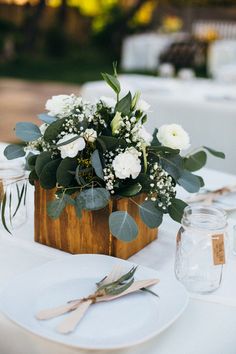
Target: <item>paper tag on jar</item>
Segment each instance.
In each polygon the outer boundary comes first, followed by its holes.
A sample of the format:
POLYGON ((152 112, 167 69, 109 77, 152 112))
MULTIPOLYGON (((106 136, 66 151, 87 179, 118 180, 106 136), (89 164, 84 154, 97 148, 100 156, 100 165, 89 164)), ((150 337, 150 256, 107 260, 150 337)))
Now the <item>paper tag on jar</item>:
POLYGON ((213 259, 214 265, 220 265, 225 264, 225 255, 224 238, 224 234, 215 234, 217 235, 212 235, 212 241, 213 259))

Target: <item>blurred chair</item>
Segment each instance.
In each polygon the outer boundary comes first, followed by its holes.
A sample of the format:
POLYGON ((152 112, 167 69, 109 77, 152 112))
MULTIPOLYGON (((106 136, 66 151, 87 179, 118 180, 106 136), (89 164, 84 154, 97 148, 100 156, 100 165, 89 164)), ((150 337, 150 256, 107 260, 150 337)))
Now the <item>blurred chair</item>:
POLYGON ((218 40, 212 43, 209 48, 208 59, 208 70, 212 77, 218 79, 225 81, 231 81, 235 82, 235 78, 236 74, 235 75, 236 55, 236 39, 234 40, 218 40), (232 80, 230 80, 230 76, 232 73, 232 80))

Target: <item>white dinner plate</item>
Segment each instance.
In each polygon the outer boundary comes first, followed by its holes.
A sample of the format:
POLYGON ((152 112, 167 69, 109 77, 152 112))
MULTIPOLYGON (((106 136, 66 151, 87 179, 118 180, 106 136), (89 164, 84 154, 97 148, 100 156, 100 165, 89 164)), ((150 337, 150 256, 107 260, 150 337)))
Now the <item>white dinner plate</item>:
POLYGON ((14 279, 0 295, 0 309, 8 318, 29 331, 43 338, 74 347, 86 349, 115 349, 129 347, 143 342, 162 332, 178 318, 187 306, 188 296, 183 286, 174 279, 168 279, 154 270, 145 267, 139 266, 135 274, 135 279, 139 280, 153 278, 160 278, 160 283, 150 288, 158 294, 159 298, 149 293, 143 292, 128 295, 116 300, 105 303, 100 303, 92 305, 73 333, 65 335, 57 333, 55 328, 63 319, 66 315, 46 321, 38 321, 34 315, 40 310, 61 305, 70 300, 86 296, 95 291, 95 283, 111 271, 113 265, 121 263, 127 271, 134 265, 129 262, 108 256, 98 255, 77 255, 46 263, 45 265, 35 268, 14 279))

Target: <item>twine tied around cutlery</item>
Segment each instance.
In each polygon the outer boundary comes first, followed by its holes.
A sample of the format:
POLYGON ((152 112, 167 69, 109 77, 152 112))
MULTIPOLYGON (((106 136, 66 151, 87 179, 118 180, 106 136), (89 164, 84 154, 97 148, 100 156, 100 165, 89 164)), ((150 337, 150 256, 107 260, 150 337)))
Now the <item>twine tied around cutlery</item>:
POLYGON ((50 309, 42 310, 35 315, 38 320, 48 320, 70 312, 70 314, 56 328, 59 333, 66 334, 73 332, 88 309, 93 304, 100 302, 110 301, 126 295, 132 293, 139 291, 139 290, 146 291, 158 297, 158 295, 149 289, 149 287, 158 283, 160 279, 151 279, 135 281, 133 277, 138 267, 132 267, 129 272, 124 274, 123 268, 119 265, 114 267, 112 271, 109 274, 96 284, 98 290, 86 297, 81 298, 68 301, 66 304, 50 309))

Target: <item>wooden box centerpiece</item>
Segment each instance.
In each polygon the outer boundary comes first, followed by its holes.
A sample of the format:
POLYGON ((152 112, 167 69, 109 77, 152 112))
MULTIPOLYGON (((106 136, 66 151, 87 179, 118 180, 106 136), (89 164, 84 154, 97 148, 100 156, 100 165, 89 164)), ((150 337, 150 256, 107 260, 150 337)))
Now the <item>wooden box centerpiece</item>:
MULTIPOLYGON (((205 146, 194 152, 183 156, 183 150, 188 148, 190 144, 189 136, 181 126, 175 124, 165 125, 154 131, 152 135, 147 132, 144 125, 149 107, 148 103, 141 99, 139 92, 132 95, 130 91, 122 97, 120 84, 114 65, 114 75, 103 73, 103 78, 115 93, 116 99, 104 97, 93 103, 85 101, 76 95, 62 95, 54 96, 46 102, 47 113, 40 114, 41 126, 28 122, 18 122, 15 129, 17 137, 25 142, 20 145, 8 145, 4 153, 9 160, 26 155, 27 168, 31 171, 29 177, 30 183, 35 186, 35 241, 72 253, 98 253, 127 258, 155 239, 157 235, 157 229, 162 222, 164 214, 168 214, 176 221, 180 222, 186 203, 176 197, 176 184, 180 185, 190 192, 196 193, 204 183, 202 178, 192 173, 205 165, 207 157, 206 152, 222 158, 224 154, 205 146)), ((4 210, 6 210, 6 198, 4 197, 1 215, 6 229, 4 218, 4 210)), ((22 196, 18 192, 20 201, 22 196)))
POLYGON ((134 198, 134 202, 126 198, 115 199, 111 200, 105 208, 95 211, 82 211, 82 219, 78 219, 75 209, 72 205, 68 205, 60 216, 61 217, 54 220, 47 215, 47 203, 54 198, 55 190, 47 191, 40 187, 39 183, 36 183, 35 190, 35 241, 73 254, 86 253, 91 253, 104 254, 126 259, 144 247, 152 241, 157 238, 157 228, 150 229, 141 220, 136 203, 140 204, 144 201, 145 195, 140 195, 134 198), (138 226, 138 233, 137 238, 129 242, 125 242, 117 239, 110 232, 108 220, 112 211, 122 211, 125 210, 133 217, 138 226))

